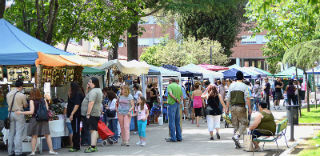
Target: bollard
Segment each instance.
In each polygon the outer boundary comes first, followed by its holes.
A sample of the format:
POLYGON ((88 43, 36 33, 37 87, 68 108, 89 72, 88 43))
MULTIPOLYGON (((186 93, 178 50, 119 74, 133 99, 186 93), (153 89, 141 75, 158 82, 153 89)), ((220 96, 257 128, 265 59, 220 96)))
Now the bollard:
POLYGON ((291 115, 290 113, 291 120, 290 127, 290 140, 288 141, 294 141, 295 140, 294 137, 294 123, 293 118, 294 120, 293 115, 293 107, 289 107, 291 115))
POLYGON ((287 113, 288 113, 288 117, 290 117, 290 127, 291 125, 290 130, 290 140, 288 141, 292 141, 296 140, 294 138, 294 125, 297 124, 298 124, 298 117, 299 117, 298 115, 295 122, 294 118, 295 120, 294 116, 298 114, 295 114, 298 112, 296 112, 297 110, 295 109, 298 109, 299 105, 288 105, 286 106, 288 110, 287 113))

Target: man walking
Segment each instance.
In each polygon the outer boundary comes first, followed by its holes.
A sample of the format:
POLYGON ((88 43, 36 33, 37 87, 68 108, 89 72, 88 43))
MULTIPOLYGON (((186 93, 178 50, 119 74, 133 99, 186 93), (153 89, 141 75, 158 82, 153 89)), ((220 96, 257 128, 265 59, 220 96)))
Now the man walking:
POLYGON ((232 124, 234 128, 234 135, 232 138, 235 143, 236 147, 237 148, 241 148, 239 141, 240 135, 245 133, 246 129, 248 125, 248 121, 246 105, 247 103, 247 106, 249 114, 251 114, 251 110, 250 99, 248 91, 248 86, 246 85, 242 82, 244 78, 243 73, 239 70, 236 74, 237 81, 233 83, 229 86, 229 91, 227 94, 227 109, 228 107, 227 115, 229 111, 230 108, 232 119, 232 124), (229 107, 230 103, 231 105, 229 109, 229 107))
POLYGON ((22 155, 22 139, 23 141, 22 135, 24 128, 25 120, 25 116, 21 114, 19 115, 15 114, 16 111, 21 111, 25 110, 22 108, 27 107, 27 103, 26 96, 22 93, 21 92, 23 89, 23 83, 20 79, 15 82, 15 88, 10 91, 7 95, 8 111, 10 113, 10 126, 8 142, 8 154, 12 156, 15 155, 15 156, 22 155), (11 113, 10 110, 11 106, 12 108, 11 113))
POLYGON ((170 138, 165 139, 167 140, 165 141, 170 142, 182 141, 181 129, 180 122, 180 101, 183 100, 183 96, 181 88, 176 82, 178 82, 173 78, 171 79, 172 83, 167 87, 167 90, 169 94, 168 99, 168 108, 169 124, 170 138))
POLYGON ((270 94, 270 90, 271 86, 267 77, 263 80, 265 80, 265 84, 263 90, 264 88, 264 100, 265 100, 267 104, 267 107, 270 111, 270 102, 269 98, 270 94))

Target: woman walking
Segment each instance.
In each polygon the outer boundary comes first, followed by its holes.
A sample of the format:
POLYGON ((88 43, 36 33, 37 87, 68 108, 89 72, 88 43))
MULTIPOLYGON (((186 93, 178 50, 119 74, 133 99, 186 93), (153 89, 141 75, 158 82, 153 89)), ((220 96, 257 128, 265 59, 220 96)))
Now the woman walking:
POLYGON ((195 86, 194 84, 195 89, 192 94, 193 106, 195 112, 196 122, 197 127, 199 127, 199 117, 201 116, 201 112, 203 104, 203 99, 201 97, 202 93, 199 83, 195 83, 195 86))
POLYGON ((32 151, 30 155, 32 156, 36 154, 35 153, 37 141, 38 136, 45 136, 49 149, 49 154, 52 155, 57 155, 58 153, 53 150, 52 141, 50 134, 48 119, 47 121, 37 121, 36 117, 37 113, 38 110, 44 107, 48 110, 48 105, 46 101, 43 98, 38 88, 35 88, 31 90, 30 95, 30 110, 28 111, 20 112, 22 111, 18 111, 15 113, 20 114, 28 115, 32 114, 32 117, 29 124, 27 132, 28 136, 32 136, 32 142, 31 140, 32 147, 32 151))
POLYGON ((124 86, 122 86, 121 90, 121 94, 120 94, 118 106, 117 105, 116 109, 118 113, 118 117, 120 125, 121 130, 121 134, 122 142, 121 146, 130 146, 129 143, 130 131, 131 113, 133 111, 134 107, 134 101, 132 96, 130 93, 129 87, 126 85, 124 86))
POLYGON ((89 80, 87 87, 87 91, 89 91, 85 97, 82 103, 81 108, 81 115, 84 116, 84 127, 85 127, 90 131, 91 139, 91 146, 86 149, 84 153, 88 153, 97 152, 98 150, 96 146, 97 141, 98 137, 97 129, 98 127, 98 122, 100 118, 101 112, 101 107, 103 95, 102 91, 100 88, 99 81, 97 78, 93 77, 89 80))
POLYGON ((220 125, 220 120, 222 112, 219 108, 219 102, 222 104, 224 112, 226 108, 223 100, 221 96, 218 92, 216 87, 211 85, 210 85, 207 90, 207 92, 203 93, 203 95, 201 97, 206 99, 207 101, 207 109, 206 107, 207 121, 208 128, 211 138, 210 136, 210 140, 214 140, 213 134, 213 130, 216 129, 216 134, 218 139, 220 139, 219 131, 220 125))
POLYGON ((80 118, 81 120, 80 112, 81 104, 84 98, 84 94, 81 89, 78 83, 74 82, 71 82, 70 87, 70 89, 68 97, 67 114, 67 118, 71 121, 71 123, 73 134, 72 138, 73 146, 69 151, 70 152, 76 152, 80 150, 80 118))

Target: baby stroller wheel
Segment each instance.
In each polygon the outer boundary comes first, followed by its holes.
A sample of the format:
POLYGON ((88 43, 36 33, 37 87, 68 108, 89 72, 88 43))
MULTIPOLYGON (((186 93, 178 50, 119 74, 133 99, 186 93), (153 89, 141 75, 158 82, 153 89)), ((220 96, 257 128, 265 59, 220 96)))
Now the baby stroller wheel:
POLYGON ((113 143, 114 145, 114 140, 113 142, 112 138, 108 138, 107 141, 107 142, 112 145, 113 143))
POLYGON ((108 144, 107 140, 104 140, 102 143, 103 146, 106 146, 108 144))

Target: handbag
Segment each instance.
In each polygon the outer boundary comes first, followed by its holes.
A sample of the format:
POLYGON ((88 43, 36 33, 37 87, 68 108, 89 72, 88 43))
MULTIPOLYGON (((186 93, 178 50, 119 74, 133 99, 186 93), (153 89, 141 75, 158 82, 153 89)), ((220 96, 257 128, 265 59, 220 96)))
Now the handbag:
POLYGON ((16 92, 13 97, 13 98, 10 109, 9 113, 8 118, 7 117, 4 121, 4 126, 6 129, 10 129, 10 119, 11 113, 13 106, 15 98, 15 97, 18 92, 16 92))
POLYGON ((254 147, 252 139, 252 135, 251 134, 247 134, 245 135, 244 136, 244 143, 243 141, 244 145, 244 151, 246 151, 250 152, 254 151, 254 147))
POLYGON ((116 115, 116 110, 114 110, 106 109, 106 113, 107 117, 114 118, 116 115))

